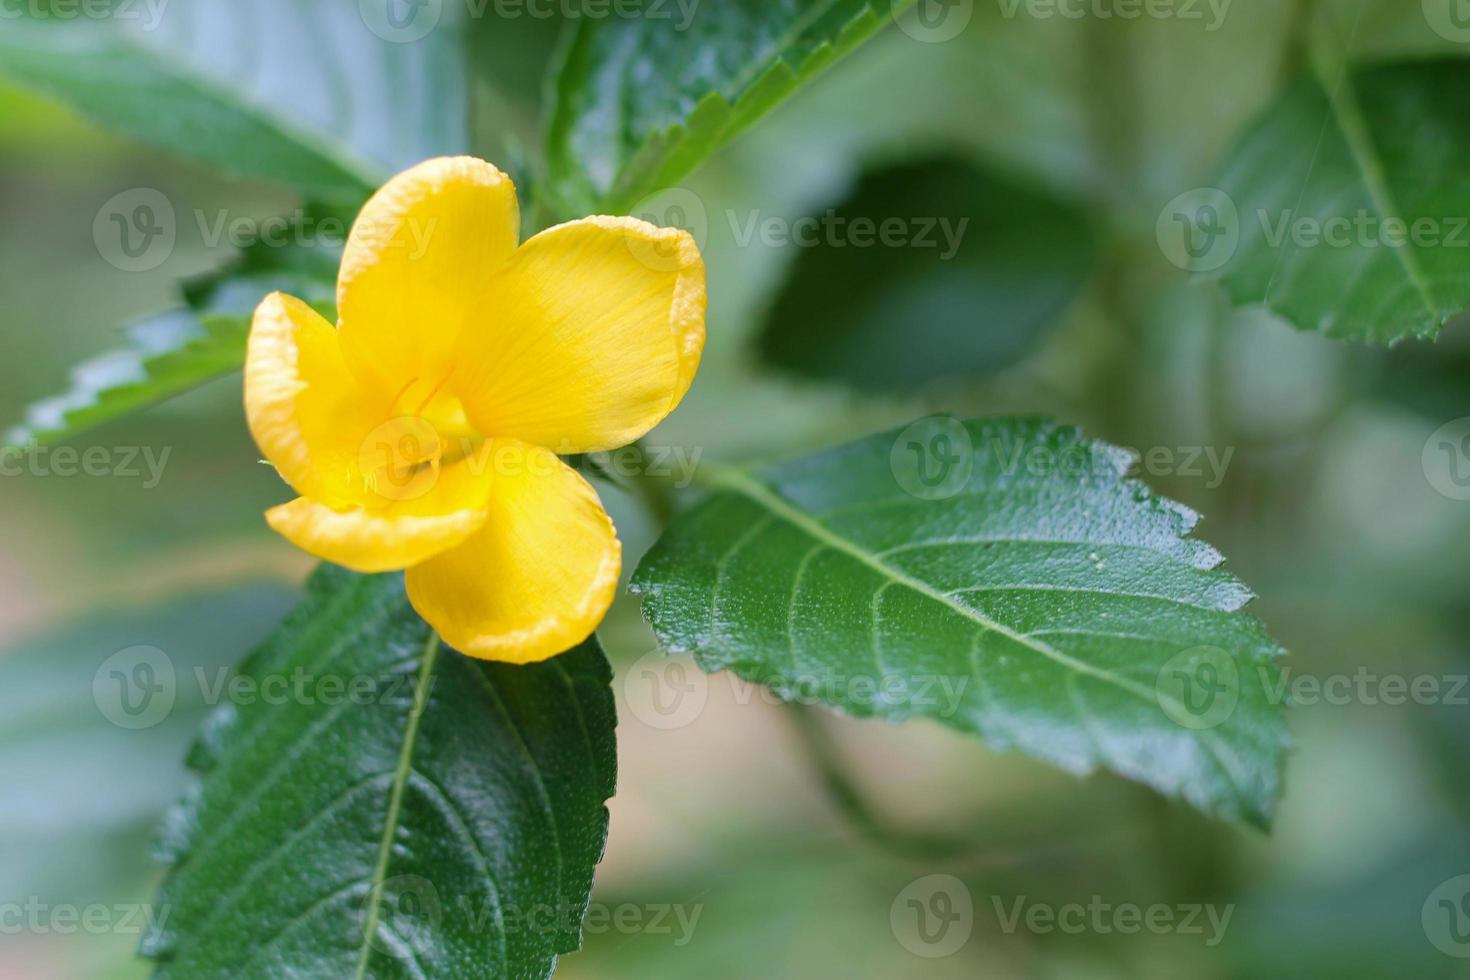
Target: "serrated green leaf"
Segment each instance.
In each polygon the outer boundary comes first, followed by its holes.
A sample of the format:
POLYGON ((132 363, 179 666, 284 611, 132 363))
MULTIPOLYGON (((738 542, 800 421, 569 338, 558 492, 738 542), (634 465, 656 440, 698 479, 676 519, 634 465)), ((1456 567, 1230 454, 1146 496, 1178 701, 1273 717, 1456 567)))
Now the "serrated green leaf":
POLYGON ((595 211, 627 212, 645 195, 674 183, 695 169, 705 158, 835 61, 884 27, 910 0, 724 0, 720 3, 658 4, 659 16, 581 18, 553 80, 554 105, 548 135, 548 164, 555 203, 567 214, 595 211))
POLYGON ((610 668, 595 640, 542 664, 519 666, 478 662, 441 646, 406 601, 400 575, 359 576, 326 565, 311 579, 308 600, 242 669, 259 698, 235 697, 212 718, 190 760, 203 779, 169 822, 162 847, 175 864, 154 905, 169 912, 144 939, 144 952, 158 960, 160 977, 254 976, 483 978, 549 976, 557 955, 577 948, 595 866, 603 850, 615 777, 614 713, 610 668))
POLYGON ((183 307, 144 318, 125 328, 123 345, 79 364, 72 370, 70 387, 63 394, 29 405, 24 420, 6 432, 0 443, 7 448, 50 443, 67 439, 86 429, 158 403, 242 368, 252 311, 262 296, 274 289, 282 289, 304 298, 330 317, 335 307, 330 285, 313 276, 282 272, 216 276, 185 289, 198 305, 196 309, 183 307))
POLYGON ((873 388, 910 388, 940 378, 986 375, 1005 369, 1024 357, 1081 290, 1093 261, 1093 245, 1085 212, 951 155, 888 166, 865 174, 848 197, 810 218, 815 243, 801 248, 770 310, 758 344, 766 362, 800 374, 873 388))
POLYGON ((1105 768, 1215 813, 1265 826, 1277 799, 1285 733, 1279 705, 1270 702, 1278 648, 1255 618, 1241 611, 1251 593, 1219 568, 1220 553, 1188 536, 1197 516, 1126 477, 1130 454, 1044 421, 932 419, 754 473, 731 472, 705 501, 678 518, 640 564, 634 578, 646 614, 665 650, 690 652, 705 671, 730 670, 787 698, 811 699, 856 715, 900 720, 919 715, 976 735, 993 747, 1018 749, 1074 773, 1105 768))
POLYGON ((231 173, 297 187, 323 198, 356 201, 397 171, 428 157, 467 149, 467 81, 456 25, 449 17, 414 43, 396 43, 369 29, 367 12, 374 8, 348 0, 173 0, 165 4, 129 4, 129 16, 9 19, 0 35, 0 72, 22 84, 62 100, 107 128, 231 173))
MULTIPOLYGON (((1463 162, 1470 153, 1470 119, 1459 108, 1470 95, 1470 60, 1409 61, 1358 69, 1326 82, 1317 73, 1298 80, 1228 152, 1217 182, 1237 214, 1238 246, 1219 274, 1236 305, 1263 304, 1298 328, 1340 338, 1376 343, 1435 337, 1445 322, 1470 307, 1470 175, 1463 162)), ((1204 227, 1198 231, 1230 249, 1229 220, 1214 212, 1209 221, 1225 238, 1204 227)))

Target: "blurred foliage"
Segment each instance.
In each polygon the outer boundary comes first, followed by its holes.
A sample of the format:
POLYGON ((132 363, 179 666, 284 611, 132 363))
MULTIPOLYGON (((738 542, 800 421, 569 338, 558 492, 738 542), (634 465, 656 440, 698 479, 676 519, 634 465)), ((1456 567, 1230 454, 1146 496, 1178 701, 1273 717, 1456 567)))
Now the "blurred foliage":
MULTIPOLYGON (((697 448, 708 457, 778 456, 906 422, 921 413, 1048 412, 1122 446, 1233 450, 1222 482, 1180 471, 1143 474, 1150 485, 1204 512, 1200 535, 1232 557, 1229 568, 1262 595, 1253 608, 1289 650, 1293 675, 1464 676, 1469 670, 1470 505, 1441 495, 1426 480, 1420 453, 1432 431, 1470 411, 1464 325, 1450 325, 1438 347, 1348 348, 1288 328, 1261 311, 1234 311, 1159 255, 1152 233, 1165 201, 1209 181, 1220 152, 1303 66, 1292 3, 1236 3, 1223 22, 1004 17, 998 4, 975 4, 973 23, 953 41, 926 45, 893 28, 811 85, 684 184, 712 209, 705 254, 714 277, 706 363, 688 401, 649 441, 697 448), (990 376, 886 397, 776 377, 752 358, 765 312, 804 259, 796 248, 737 241, 725 214, 809 215, 861 180, 863 163, 955 149, 1058 195, 1087 202, 1110 254, 1076 301, 1018 362, 990 376)), ((1420 907, 1438 883, 1470 870, 1465 706, 1305 703, 1290 712, 1297 745, 1276 830, 1268 839, 1210 822, 1107 776, 1078 781, 928 726, 835 720, 831 725, 877 804, 903 823, 972 835, 977 855, 924 864, 889 855, 850 833, 817 788, 777 710, 713 677, 705 713, 682 731, 655 731, 626 710, 627 677, 653 643, 632 602, 620 600, 601 635, 619 672, 621 777, 595 900, 603 905, 702 904, 692 943, 676 947, 673 934, 600 932, 560 965, 564 977, 811 975, 846 976, 1447 978, 1465 974, 1426 941, 1420 907), (1232 925, 1217 948, 1190 936, 1004 933, 990 896, 1036 901, 1234 902, 1232 925), (959 875, 976 899, 976 934, 953 958, 920 962, 896 943, 888 925, 893 900, 914 879, 938 871, 959 875)), ((269 537, 258 514, 285 494, 248 439, 234 377, 81 437, 78 446, 171 448, 162 482, 26 474, 0 477, 0 619, 8 628, 0 675, 9 710, 0 755, 12 769, 5 813, 5 895, 72 902, 141 900, 155 875, 141 859, 149 830, 181 784, 187 714, 141 734, 114 729, 94 712, 92 673, 111 652, 141 642, 208 663, 230 663, 278 621, 307 565, 269 537), (231 590, 221 600, 192 599, 202 587, 231 590)), ((0 90, 0 260, 6 296, 0 418, 20 420, 25 404, 58 391, 72 363, 119 345, 114 325, 177 303, 177 280, 211 272, 238 258, 232 246, 207 243, 193 214, 267 217, 299 206, 293 191, 227 179, 100 132, 34 97, 0 90), (97 210, 115 193, 138 186, 160 187, 180 208, 179 244, 158 270, 126 274, 103 261, 90 236, 97 210)), ((531 147, 554 24, 485 20, 473 24, 474 134, 487 156, 531 147)), ((130 936, 5 937, 0 970, 15 977, 131 976, 130 936)), ((1357 58, 1468 51, 1428 30, 1416 3, 1332 0, 1357 58)), ((607 494, 632 567, 652 528, 625 497, 607 494)))
POLYGON ((906 390, 938 379, 983 377, 1012 366, 1033 349, 1081 290, 1095 257, 1087 214, 951 155, 866 170, 848 196, 819 212, 790 219, 756 212, 744 217, 737 231, 743 242, 766 236, 801 249, 768 315, 759 343, 765 360, 798 373, 868 387, 906 390))

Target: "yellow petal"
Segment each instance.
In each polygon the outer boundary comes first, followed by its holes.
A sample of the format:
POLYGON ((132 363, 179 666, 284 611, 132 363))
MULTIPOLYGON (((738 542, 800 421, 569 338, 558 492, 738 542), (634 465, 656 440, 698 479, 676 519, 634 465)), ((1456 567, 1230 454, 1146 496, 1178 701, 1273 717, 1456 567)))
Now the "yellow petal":
POLYGON ((299 494, 340 506, 360 499, 361 484, 356 464, 364 438, 383 417, 385 406, 362 388, 347 369, 339 347, 337 331, 307 304, 293 297, 272 292, 256 308, 248 341, 244 374, 244 400, 249 428, 261 450, 282 476, 299 494))
POLYGON ((548 450, 500 438, 488 444, 488 478, 491 483, 488 518, 482 528, 458 546, 407 570, 407 591, 412 604, 450 646, 477 658, 521 663, 541 661, 577 645, 594 631, 614 597, 620 568, 621 550, 612 523, 589 484, 548 450))
POLYGON ((690 386, 704 345, 706 299, 704 265, 693 239, 681 229, 663 229, 633 218, 593 217, 550 228, 526 241, 486 291, 487 305, 467 326, 460 343, 459 367, 452 382, 471 423, 487 436, 506 436, 569 453, 617 448, 644 434, 673 410, 690 386))
POLYGON ((369 484, 358 504, 337 508, 303 497, 266 512, 270 526, 310 554, 361 572, 378 572, 407 568, 458 545, 485 524, 490 484, 482 451, 438 438, 422 419, 398 418, 376 428, 364 443, 361 466, 369 484))
POLYGON ((395 176, 368 201, 355 221, 343 254, 338 283, 338 306, 345 362, 358 377, 411 412, 438 392, 450 371, 456 338, 468 315, 484 306, 480 295, 489 278, 508 261, 518 242, 519 214, 513 181, 490 163, 471 157, 434 158, 395 176))

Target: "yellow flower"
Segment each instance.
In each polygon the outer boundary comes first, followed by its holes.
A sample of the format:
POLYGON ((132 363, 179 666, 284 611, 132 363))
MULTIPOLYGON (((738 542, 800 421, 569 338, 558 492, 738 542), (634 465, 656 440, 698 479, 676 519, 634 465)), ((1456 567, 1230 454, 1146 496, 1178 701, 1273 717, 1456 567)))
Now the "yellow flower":
POLYGON ((614 449, 643 435, 675 408, 691 384, 704 345, 706 300, 704 264, 690 235, 630 218, 593 216, 551 228, 518 245, 519 208, 511 179, 483 160, 461 157, 430 160, 394 177, 365 205, 349 236, 338 277, 336 329, 301 300, 274 292, 255 310, 245 366, 245 406, 251 432, 264 454, 300 497, 265 513, 270 526, 309 553, 364 573, 405 569, 409 601, 448 644, 474 657, 515 662, 543 661, 590 636, 611 603, 620 571, 621 548, 614 529, 592 488, 556 455, 614 449))

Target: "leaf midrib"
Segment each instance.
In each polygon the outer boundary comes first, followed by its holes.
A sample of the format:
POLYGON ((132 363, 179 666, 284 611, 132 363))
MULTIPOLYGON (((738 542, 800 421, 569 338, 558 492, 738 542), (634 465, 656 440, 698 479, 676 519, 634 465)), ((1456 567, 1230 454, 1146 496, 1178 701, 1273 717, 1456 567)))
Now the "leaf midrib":
MULTIPOLYGON (((1360 103, 1351 70, 1344 61, 1341 77, 1335 85, 1329 85, 1320 65, 1317 69, 1317 80, 1327 98, 1330 112, 1336 120, 1372 204, 1382 222, 1396 220, 1408 224, 1387 183, 1385 172, 1360 103)), ((1419 265, 1410 243, 1401 248, 1390 249, 1414 288, 1426 312, 1432 317, 1439 315, 1429 280, 1419 265)))
POLYGON ((381 890, 391 858, 393 840, 397 832, 403 799, 412 765, 412 757, 417 735, 428 698, 429 680, 440 650, 438 634, 430 629, 417 679, 414 701, 408 718, 402 747, 392 781, 388 807, 375 870, 371 880, 366 920, 354 980, 363 980, 371 956, 372 944, 382 900, 381 890))
POLYGON ((720 486, 745 496, 783 520, 827 546, 860 562, 887 579, 941 604, 957 614, 1076 673, 1086 675, 1123 690, 1151 704, 1168 695, 1078 659, 1039 641, 952 599, 943 592, 889 564, 875 554, 836 532, 796 507, 765 484, 742 471, 729 470, 720 472, 718 480, 720 486))

